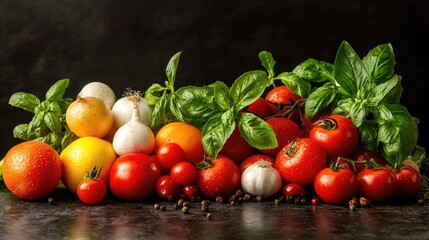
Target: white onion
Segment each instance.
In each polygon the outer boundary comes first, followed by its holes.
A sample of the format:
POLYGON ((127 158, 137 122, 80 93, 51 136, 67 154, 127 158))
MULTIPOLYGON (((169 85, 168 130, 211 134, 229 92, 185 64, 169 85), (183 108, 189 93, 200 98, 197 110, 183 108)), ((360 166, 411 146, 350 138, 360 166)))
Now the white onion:
POLYGON ((137 93, 130 90, 126 90, 130 92, 125 94, 125 96, 116 101, 112 108, 112 110, 115 120, 115 126, 117 130, 123 125, 128 122, 129 122, 133 114, 133 110, 136 106, 139 112, 138 117, 140 121, 148 126, 150 126, 151 119, 152 115, 152 110, 149 105, 147 101, 137 92, 137 93))
POLYGON ((100 82, 91 82, 87 84, 81 89, 81 90, 78 95, 79 96, 83 98, 86 97, 95 97, 101 99, 104 103, 108 109, 112 109, 113 106, 116 100, 116 96, 114 92, 107 84, 100 82))
POLYGON ((241 184, 244 191, 250 194, 255 196, 268 197, 278 193, 282 186, 282 179, 280 175, 276 169, 272 166, 271 162, 263 160, 259 160, 248 167, 243 171, 241 178, 241 184))

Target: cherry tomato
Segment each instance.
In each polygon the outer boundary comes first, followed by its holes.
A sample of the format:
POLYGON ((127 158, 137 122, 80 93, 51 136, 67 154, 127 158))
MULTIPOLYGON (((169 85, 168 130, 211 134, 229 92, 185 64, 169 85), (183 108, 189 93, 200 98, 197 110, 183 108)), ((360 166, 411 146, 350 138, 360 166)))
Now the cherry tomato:
POLYGON ((272 103, 268 101, 264 98, 261 97, 247 107, 247 111, 252 113, 262 118, 264 118, 275 115, 277 112, 277 106, 272 103))
POLYGON ((277 148, 269 149, 261 149, 260 151, 265 154, 274 157, 276 157, 279 151, 286 145, 294 139, 304 137, 304 135, 299 125, 293 121, 289 119, 285 118, 270 118, 266 120, 266 121, 274 131, 278 144, 277 148))
POLYGON ((368 161, 373 160, 378 164, 381 166, 385 166, 387 163, 386 159, 380 155, 377 154, 369 150, 365 149, 361 147, 358 147, 351 157, 355 162, 356 169, 358 173, 359 172, 361 171, 365 168, 366 164, 364 162, 368 161), (356 163, 357 162, 363 162, 361 163, 356 163))
POLYGON ((172 177, 168 175, 164 175, 159 178, 156 184, 156 189, 157 195, 163 199, 168 199, 169 195, 174 197, 179 195, 181 188, 181 186, 172 180, 172 177))
POLYGON ((202 195, 207 198, 213 200, 218 196, 225 197, 230 197, 234 193, 240 188, 241 178, 240 171, 236 164, 229 158, 224 156, 219 156, 214 160, 212 161, 210 166, 204 169, 199 169, 196 184, 202 195))
POLYGON ((185 153, 181 146, 174 142, 166 142, 159 147, 156 153, 157 158, 160 164, 163 168, 169 169, 175 164, 182 161, 185 161, 185 153))
POLYGON ((96 179, 85 179, 81 181, 78 185, 77 190, 76 192, 79 199, 86 204, 91 205, 99 204, 105 197, 107 193, 107 188, 106 184, 102 179, 98 178, 96 179))
POLYGON ((298 184, 294 183, 287 183, 283 188, 283 195, 286 196, 296 196, 305 197, 306 195, 306 191, 304 187, 298 184))
POLYGON ((157 181, 160 177, 159 163, 152 158, 142 153, 132 153, 123 155, 114 161, 111 167, 109 177, 109 184, 111 192, 117 197, 121 199, 134 201, 143 200, 151 197, 155 193, 157 181))
POLYGON ((277 155, 275 167, 278 170, 284 181, 289 182, 296 183, 304 186, 312 183, 315 177, 319 171, 327 167, 327 161, 325 151, 315 141, 309 138, 299 138, 294 140, 283 148, 277 155))
POLYGON ((170 173, 172 180, 178 184, 183 185, 187 185, 191 184, 196 180, 197 176, 197 170, 195 166, 191 163, 186 161, 183 161, 176 164, 170 169, 170 173))
POLYGON ((413 167, 407 166, 395 171, 394 171, 397 181, 397 186, 394 194, 394 198, 403 200, 412 198, 416 196, 421 186, 421 179, 420 175, 413 167))
POLYGON ((392 170, 385 167, 378 168, 370 169, 369 168, 362 170, 359 174, 359 191, 360 195, 367 198, 371 201, 376 202, 381 202, 390 199, 393 195, 397 186, 397 180, 395 175, 392 170))
POLYGON ((247 158, 240 164, 239 168, 241 173, 249 166, 256 162, 256 161, 263 160, 271 162, 272 166, 276 165, 275 164, 275 160, 273 157, 263 154, 255 154, 253 155, 252 155, 247 158))
POLYGON ((358 192, 358 180, 356 174, 352 170, 345 168, 336 170, 329 168, 325 168, 319 172, 315 178, 314 183, 314 188, 317 195, 323 202, 336 205, 339 204, 343 204, 347 202, 355 196, 358 192))
MULTIPOLYGON (((286 106, 290 107, 297 101, 301 99, 301 96, 298 95, 291 91, 287 86, 284 85, 276 87, 269 91, 265 97, 266 100, 272 103, 278 104, 281 108, 280 113, 284 112, 286 110, 282 107, 286 106)), ((300 122, 300 114, 298 108, 291 113, 291 114, 289 118, 294 121, 298 123, 300 122)))
POLYGON ((238 165, 246 158, 255 153, 256 149, 249 144, 242 136, 239 131, 239 130, 237 123, 233 132, 227 140, 224 145, 219 154, 224 155, 228 157, 232 160, 238 165))
POLYGON ((191 198, 200 196, 199 195, 199 191, 197 186, 195 185, 187 185, 182 187, 182 192, 181 196, 186 200, 191 200, 191 198))
POLYGON ((325 151, 327 155, 328 159, 339 156, 350 156, 353 152, 357 146, 359 142, 359 133, 357 128, 349 118, 339 115, 331 115, 327 118, 318 120, 317 125, 313 127, 310 133, 309 137, 318 143, 325 151))

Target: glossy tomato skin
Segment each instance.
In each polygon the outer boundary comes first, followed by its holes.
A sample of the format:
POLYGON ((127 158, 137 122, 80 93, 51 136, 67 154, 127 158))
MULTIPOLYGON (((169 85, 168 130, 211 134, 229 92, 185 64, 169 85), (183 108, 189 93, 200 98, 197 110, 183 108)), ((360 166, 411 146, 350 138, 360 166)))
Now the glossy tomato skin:
POLYGON ((284 181, 291 183, 296 183, 305 186, 313 183, 314 179, 318 172, 327 167, 327 159, 324 150, 313 140, 309 138, 298 138, 287 145, 277 154, 275 168, 278 170, 284 181))
POLYGON ((159 163, 147 155, 142 153, 124 154, 114 161, 110 170, 109 186, 112 193, 117 197, 124 200, 137 201, 150 198, 156 192, 156 184, 160 176, 159 163))
POLYGON ((160 164, 163 168, 169 169, 175 164, 182 161, 185 161, 185 153, 181 146, 178 144, 174 142, 167 142, 163 144, 157 149, 156 154, 158 160, 160 164))
POLYGON ((286 196, 296 196, 305 197, 306 195, 306 191, 304 187, 298 184, 294 183, 287 183, 283 188, 283 195, 286 196))
POLYGON ((194 164, 191 163, 186 161, 183 161, 176 164, 171 168, 170 173, 171 176, 173 181, 181 185, 188 185, 193 184, 197 177, 197 170, 194 164))
POLYGON ((276 105, 268 101, 264 98, 261 97, 247 107, 247 112, 250 112, 262 118, 264 118, 272 116, 276 114, 277 114, 277 109, 276 105))
POLYGON ((355 164, 357 172, 358 172, 362 171, 365 167, 366 164, 361 162, 363 162, 373 160, 380 166, 386 166, 387 162, 385 158, 369 150, 365 149, 361 147, 357 147, 356 151, 353 154, 351 158, 355 161, 355 164))
POLYGON ((336 205, 343 204, 347 202, 351 199, 358 193, 358 189, 359 185, 357 175, 351 170, 346 168, 344 169, 334 170, 330 168, 326 168, 318 173, 314 181, 314 188, 317 195, 323 202, 330 204, 336 205))
POLYGON ((241 180, 241 176, 240 171, 236 164, 229 158, 225 156, 218 156, 211 164, 208 168, 198 170, 198 174, 196 184, 201 194, 205 197, 210 200, 214 200, 217 196, 226 197, 230 197, 234 192, 240 188, 241 180))
POLYGON ((156 191, 158 196, 163 199, 168 199, 170 195, 171 196, 175 197, 179 195, 181 188, 181 186, 172 180, 172 177, 168 175, 165 175, 160 177, 157 181, 156 186, 156 191))
POLYGON ((224 155, 228 157, 232 160, 238 165, 240 165, 243 160, 256 152, 256 149, 249 144, 242 136, 239 131, 239 130, 237 123, 233 132, 227 140, 224 145, 219 154, 224 155))
POLYGON ((397 186, 394 193, 394 198, 402 200, 410 199, 416 196, 421 186, 421 178, 419 172, 417 172, 414 168, 410 166, 407 166, 395 171, 394 171, 397 181, 397 186))
POLYGON ((368 199, 373 202, 381 202, 390 199, 393 195, 397 186, 397 180, 395 175, 392 170, 385 167, 380 168, 370 169, 369 168, 362 170, 359 174, 359 194, 363 197, 369 198, 368 199))
MULTIPOLYGON (((278 104, 282 109, 280 109, 279 113, 286 111, 281 107, 286 105, 291 106, 296 102, 301 99, 303 98, 297 94, 296 94, 290 90, 287 86, 283 85, 274 88, 269 91, 265 97, 266 100, 272 103, 278 104)), ((298 109, 295 109, 290 116, 290 119, 298 123, 300 122, 300 114, 298 109)))
POLYGON ((291 120, 286 118, 270 118, 266 120, 266 121, 273 130, 276 136, 278 144, 277 148, 269 149, 260 149, 261 152, 272 157, 276 157, 280 150, 294 139, 304 137, 304 134, 298 124, 291 120))
POLYGON ((184 185, 186 186, 182 186, 181 193, 182 193, 181 196, 184 200, 188 201, 199 196, 200 192, 197 186, 195 185, 184 185))
POLYGON ((339 156, 350 156, 353 152, 357 146, 359 142, 359 133, 357 128, 349 118, 339 115, 333 114, 335 115, 331 115, 327 118, 319 120, 317 125, 313 127, 310 132, 309 137, 318 143, 325 151, 327 155, 328 159, 339 156))
POLYGON ((79 199, 86 204, 91 205, 95 205, 101 203, 102 201, 105 197, 107 193, 107 187, 105 182, 101 179, 97 178, 98 179, 85 179, 81 182, 79 184, 76 192, 79 199))
POLYGON ((275 164, 275 158, 272 157, 264 154, 254 154, 245 159, 240 165, 239 168, 241 173, 249 166, 256 162, 260 160, 264 160, 270 162, 274 168, 275 164))

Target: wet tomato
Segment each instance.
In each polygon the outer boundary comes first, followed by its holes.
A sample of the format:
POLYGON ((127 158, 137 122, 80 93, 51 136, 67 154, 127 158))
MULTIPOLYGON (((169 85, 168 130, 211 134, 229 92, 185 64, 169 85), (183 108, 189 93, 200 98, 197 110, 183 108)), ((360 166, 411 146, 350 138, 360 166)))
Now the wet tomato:
POLYGON ((395 175, 392 170, 385 167, 380 168, 375 168, 373 169, 367 168, 363 170, 359 173, 359 194, 363 197, 367 198, 371 201, 376 202, 381 202, 390 199, 393 195, 397 186, 397 180, 395 175))
POLYGON ((156 155, 159 162, 162 167, 165 168, 169 169, 175 164, 182 161, 185 161, 185 153, 180 145, 174 142, 166 142, 159 147, 156 152, 156 155))
POLYGON ((394 171, 397 181, 397 186, 394 193, 394 197, 397 199, 401 199, 403 200, 412 198, 416 196, 421 186, 421 178, 419 172, 417 172, 414 168, 410 166, 407 166, 395 171, 394 171))
POLYGON ((314 188, 317 195, 323 202, 336 205, 345 203, 351 199, 357 194, 358 190, 358 180, 355 172, 351 170, 346 168, 335 170, 331 168, 325 168, 319 172, 315 178, 314 183, 314 188))
POLYGON ((264 98, 261 97, 247 107, 247 112, 250 112, 262 118, 265 118, 277 114, 277 109, 276 105, 268 101, 264 98))
POLYGON ((79 184, 76 192, 79 199, 86 204, 91 205, 99 204, 105 197, 107 193, 107 188, 106 184, 102 179, 98 178, 96 179, 85 179, 81 182, 79 184))
POLYGON ((164 175, 159 178, 156 184, 156 189, 157 195, 163 199, 168 199, 170 195, 171 196, 175 197, 179 195, 181 188, 181 186, 172 180, 172 177, 168 175, 164 175))
POLYGON ((283 188, 283 195, 286 196, 296 196, 305 197, 306 195, 306 191, 304 187, 298 184, 294 183, 287 183, 283 188))
POLYGON ((187 185, 191 184, 196 180, 197 176, 197 170, 194 164, 191 163, 186 161, 182 161, 174 165, 170 170, 170 175, 173 181, 181 185, 187 185))

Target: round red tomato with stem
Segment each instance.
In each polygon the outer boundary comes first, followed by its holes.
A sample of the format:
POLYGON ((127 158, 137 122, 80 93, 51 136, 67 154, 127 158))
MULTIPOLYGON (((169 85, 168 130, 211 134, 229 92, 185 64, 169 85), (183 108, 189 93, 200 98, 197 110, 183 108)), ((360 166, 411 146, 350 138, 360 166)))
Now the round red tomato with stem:
POLYGON ((367 168, 363 170, 358 174, 359 178, 359 194, 373 202, 381 202, 390 199, 393 195, 397 186, 397 180, 395 175, 392 170, 386 167, 378 167, 376 168, 367 168))
POLYGON ((197 186, 195 185, 184 185, 186 186, 182 186, 182 191, 181 189, 182 195, 181 193, 182 198, 186 200, 190 200, 199 196, 199 191, 197 186))
POLYGON ((234 130, 232 133, 226 141, 219 154, 229 157, 232 160, 238 165, 245 159, 256 152, 256 149, 249 144, 244 138, 241 134, 237 125, 237 123, 234 130))
POLYGON ((421 178, 419 172, 416 171, 413 167, 409 166, 406 166, 399 169, 395 170, 394 171, 396 177, 397 183, 397 185, 394 194, 394 198, 402 200, 410 199, 416 196, 420 189, 421 185, 421 178))
POLYGON ((182 161, 174 165, 170 170, 170 175, 173 181, 181 185, 187 185, 191 184, 196 180, 197 176, 197 169, 194 164, 190 164, 192 163, 186 161, 182 161))
POLYGON ((159 163, 147 155, 142 153, 129 153, 121 156, 113 162, 110 170, 109 179, 109 186, 112 193, 117 197, 124 200, 138 201, 150 198, 156 192, 156 184, 160 176, 159 163))
POLYGON ((240 171, 236 164, 229 158, 225 156, 219 156, 212 161, 207 163, 207 165, 202 164, 201 168, 198 171, 197 179, 196 184, 202 195, 207 198, 213 200, 218 196, 225 197, 230 197, 234 193, 240 188, 241 180, 241 176, 240 171))
POLYGON ((372 151, 366 149, 359 146, 358 146, 351 158, 355 161, 355 163, 356 171, 359 172, 363 170, 366 166, 366 164, 370 161, 374 161, 380 166, 386 166, 388 162, 387 162, 385 158, 372 151))
POLYGON ((175 197, 179 195, 182 186, 173 181, 172 177, 169 175, 165 175, 160 177, 157 181, 156 185, 156 189, 157 195, 163 199, 167 199, 171 196, 175 197))
POLYGON ((157 149, 156 154, 158 160, 160 164, 163 168, 169 169, 174 165, 179 162, 185 161, 185 153, 181 146, 178 144, 174 142, 167 142, 163 144, 157 149))
POLYGON ((253 155, 252 155, 247 158, 240 164, 239 168, 241 173, 249 166, 256 162, 260 160, 263 160, 271 162, 272 166, 276 165, 275 164, 275 160, 273 157, 263 154, 255 154, 253 155))
POLYGON ((296 183, 287 183, 283 188, 283 195, 286 196, 296 196, 305 197, 306 195, 306 190, 303 186, 296 183))
POLYGON ((280 108, 279 113, 283 113, 288 112, 287 117, 294 121, 298 123, 301 121, 299 106, 296 105, 295 104, 299 101, 301 101, 302 97, 297 94, 291 91, 287 86, 283 85, 274 88, 269 91, 265 97, 266 100, 272 103, 277 104, 280 108), (295 108, 296 109, 292 109, 292 108, 295 105, 295 108))
POLYGON ((278 170, 284 181, 296 183, 305 186, 313 183, 315 177, 319 171, 327 167, 327 162, 326 155, 324 151, 317 142, 309 138, 297 138, 285 146, 277 155, 275 167, 278 170))
POLYGON ((277 148, 269 149, 261 149, 260 151, 265 154, 274 157, 276 157, 280 150, 294 139, 304 137, 303 132, 298 124, 291 120, 286 118, 270 118, 266 120, 266 121, 274 131, 278 144, 277 148))
POLYGON ((96 170, 98 169, 94 166, 91 171, 86 173, 84 179, 78 184, 76 192, 79 199, 84 203, 90 205, 95 205, 101 203, 105 197, 107 193, 107 188, 106 184, 103 180, 98 177, 102 169, 96 170))
POLYGON ((334 163, 329 167, 322 170, 316 175, 314 182, 314 189, 318 197, 324 202, 330 204, 336 205, 343 204, 347 202, 351 199, 358 193, 358 189, 359 185, 357 176, 355 172, 348 168, 336 167, 339 165, 334 163))
POLYGON ((316 126, 314 126, 310 132, 309 137, 318 143, 325 151, 329 159, 334 157, 341 156, 350 156, 353 152, 357 146, 359 142, 359 132, 357 128, 349 118, 339 115, 334 114, 326 118, 318 120, 316 126))
POLYGON ((254 102, 250 104, 247 108, 247 112, 250 112, 262 118, 266 118, 274 115, 277 114, 277 110, 278 112, 276 105, 268 101, 264 98, 260 97, 254 102))

